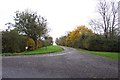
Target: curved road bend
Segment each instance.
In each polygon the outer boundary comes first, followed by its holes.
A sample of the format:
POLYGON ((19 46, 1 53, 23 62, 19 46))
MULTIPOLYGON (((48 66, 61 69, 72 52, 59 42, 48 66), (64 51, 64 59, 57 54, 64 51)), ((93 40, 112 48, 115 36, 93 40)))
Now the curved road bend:
POLYGON ((118 76, 118 62, 116 61, 105 58, 104 58, 90 54, 80 52, 72 48, 64 47, 65 51, 57 53, 46 54, 38 55, 28 55, 16 56, 2 57, 2 74, 3 78, 117 78, 118 76))

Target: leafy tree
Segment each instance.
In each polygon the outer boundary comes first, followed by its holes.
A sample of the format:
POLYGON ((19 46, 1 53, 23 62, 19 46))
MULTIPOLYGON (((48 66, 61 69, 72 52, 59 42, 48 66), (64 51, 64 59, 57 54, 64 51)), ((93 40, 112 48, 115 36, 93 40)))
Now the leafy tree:
POLYGON ((84 26, 78 26, 78 27, 69 33, 66 39, 66 42, 67 46, 72 46, 73 47, 74 46, 77 41, 78 43, 78 39, 81 37, 83 39, 88 35, 89 35, 93 34, 92 30, 87 28, 84 26))
POLYGON ((59 40, 60 39, 56 38, 55 42, 58 46, 59 44, 59 40))
POLYGON ((64 36, 59 37, 61 38, 56 38, 56 41, 55 41, 57 45, 66 46, 66 38, 68 37, 64 36))
POLYGON ((36 12, 33 12, 26 10, 22 12, 18 11, 16 11, 16 16, 14 17, 15 23, 14 27, 16 27, 20 34, 22 34, 26 35, 31 38, 35 41, 35 48, 37 48, 37 40, 47 33, 48 29, 47 28, 47 20, 45 18, 38 15, 37 14, 36 12))
POLYGON ((53 45, 53 38, 49 36, 45 36, 44 45, 46 47, 50 45, 53 45))

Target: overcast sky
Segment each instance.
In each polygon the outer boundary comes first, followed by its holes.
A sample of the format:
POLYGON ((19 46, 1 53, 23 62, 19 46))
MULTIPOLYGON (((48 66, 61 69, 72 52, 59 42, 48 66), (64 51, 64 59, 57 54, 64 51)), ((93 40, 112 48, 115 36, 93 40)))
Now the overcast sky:
POLYGON ((32 11, 36 11, 39 15, 43 16, 47 19, 48 23, 48 27, 52 29, 51 30, 49 34, 55 39, 57 37, 61 37, 59 36, 65 35, 66 32, 73 30, 76 26, 81 25, 85 25, 90 28, 90 26, 88 24, 90 19, 94 18, 96 14, 96 10, 97 0, 1 0, 0 3, 0 30, 2 30, 6 29, 5 24, 5 23, 9 22, 13 22, 13 17, 15 14, 14 12, 18 10, 23 11, 26 9, 31 9, 32 11))

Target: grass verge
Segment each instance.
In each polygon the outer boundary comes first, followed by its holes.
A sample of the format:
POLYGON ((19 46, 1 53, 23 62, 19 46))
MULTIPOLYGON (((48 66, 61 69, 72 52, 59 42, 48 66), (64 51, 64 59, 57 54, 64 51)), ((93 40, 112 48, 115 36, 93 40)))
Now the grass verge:
POLYGON ((120 54, 120 52, 102 52, 94 51, 90 51, 82 49, 79 49, 79 51, 88 53, 100 56, 104 57, 115 60, 120 60, 120 56, 117 55, 120 54))
POLYGON ((39 48, 35 50, 31 51, 27 51, 18 53, 2 53, 2 56, 10 56, 23 55, 29 55, 42 54, 53 53, 63 51, 63 50, 64 49, 59 46, 49 46, 47 47, 39 48))

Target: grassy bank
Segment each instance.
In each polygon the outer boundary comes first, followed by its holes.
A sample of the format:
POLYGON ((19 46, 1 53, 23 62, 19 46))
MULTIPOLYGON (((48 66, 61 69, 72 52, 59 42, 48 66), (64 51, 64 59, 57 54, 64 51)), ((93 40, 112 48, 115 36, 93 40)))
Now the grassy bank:
POLYGON ((104 57, 115 60, 120 60, 120 56, 118 59, 118 54, 120 54, 120 52, 102 52, 94 51, 90 51, 82 49, 78 49, 82 52, 84 52, 92 54, 99 56, 104 57))
POLYGON ((3 53, 2 56, 9 56, 22 55, 28 55, 41 54, 53 53, 63 51, 63 50, 64 49, 59 46, 49 46, 47 47, 39 48, 35 50, 31 51, 27 51, 18 53, 3 53))

